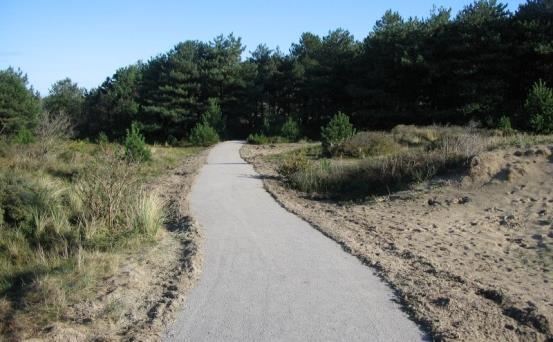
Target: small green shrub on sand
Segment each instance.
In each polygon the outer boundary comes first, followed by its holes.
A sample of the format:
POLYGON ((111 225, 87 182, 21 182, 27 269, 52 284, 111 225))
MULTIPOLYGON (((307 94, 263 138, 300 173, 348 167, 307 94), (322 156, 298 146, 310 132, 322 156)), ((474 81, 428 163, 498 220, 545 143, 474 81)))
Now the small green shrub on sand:
POLYGON ((251 133, 247 138, 247 143, 250 144, 256 145, 267 144, 269 141, 268 137, 260 133, 251 133))
POLYGON ((145 142, 145 138, 140 132, 138 124, 133 122, 130 129, 127 132, 124 143, 125 151, 125 156, 127 160, 132 161, 138 162, 147 161, 151 159, 151 152, 145 142))
POLYGON ((284 138, 288 140, 289 142, 293 142, 297 141, 300 137, 301 133, 300 128, 297 122, 291 118, 288 118, 288 119, 283 125, 281 129, 280 135, 284 138))
POLYGON ((322 141, 323 152, 330 154, 335 146, 354 135, 355 131, 347 115, 339 111, 330 121, 326 126, 321 128, 321 143, 322 141))
POLYGON ((191 132, 189 137, 190 143, 196 146, 205 146, 205 147, 213 145, 219 142, 219 136, 216 130, 212 127, 206 122, 200 122, 193 128, 191 132))

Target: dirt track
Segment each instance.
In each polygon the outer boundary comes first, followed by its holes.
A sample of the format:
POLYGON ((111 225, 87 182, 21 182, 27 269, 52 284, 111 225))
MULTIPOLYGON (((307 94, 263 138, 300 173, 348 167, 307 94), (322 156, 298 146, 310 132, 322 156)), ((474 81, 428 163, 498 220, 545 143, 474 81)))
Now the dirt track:
POLYGON ((371 270, 301 219, 283 209, 264 189, 258 174, 239 157, 240 142, 227 142, 214 147, 192 190, 191 199, 192 212, 204 229, 205 241, 203 274, 196 288, 192 290, 183 309, 174 325, 168 331, 166 341, 231 340, 238 341, 257 340, 330 340, 397 341, 420 340, 424 337, 418 327, 399 309, 392 292, 371 270))

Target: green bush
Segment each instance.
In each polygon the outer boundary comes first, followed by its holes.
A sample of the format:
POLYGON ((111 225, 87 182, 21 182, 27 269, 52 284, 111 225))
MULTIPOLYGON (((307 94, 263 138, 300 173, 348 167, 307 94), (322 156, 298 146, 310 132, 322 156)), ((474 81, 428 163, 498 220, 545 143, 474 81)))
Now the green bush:
POLYGON ((34 134, 33 133, 33 132, 26 128, 21 128, 13 137, 13 142, 17 144, 30 144, 36 141, 34 134))
POLYGON ((333 148, 331 152, 333 156, 344 156, 358 158, 364 158, 370 156, 388 155, 401 150, 403 147, 396 142, 391 135, 379 132, 360 132, 343 141, 334 148, 333 148))
POLYGON ((497 124, 497 129, 498 129, 505 134, 512 134, 514 131, 512 127, 510 118, 507 116, 502 116, 499 120, 497 124))
POLYGON ((525 103, 525 112, 529 115, 531 126, 535 132, 546 134, 553 133, 553 90, 547 87, 545 83, 540 80, 534 84, 529 94, 525 103))
POLYGON ((214 128, 210 126, 207 122, 202 121, 195 126, 191 131, 189 139, 192 144, 198 146, 210 146, 217 143, 219 140, 219 136, 214 128))
POLYGON ((221 109, 217 99, 215 98, 209 98, 207 107, 206 111, 202 114, 202 121, 215 129, 216 132, 220 135, 224 135, 226 128, 225 118, 223 117, 221 109))
POLYGON ((425 127, 420 127, 412 125, 398 125, 393 128, 391 132, 396 140, 401 143, 414 146, 423 145, 435 142, 441 138, 442 134, 440 134, 438 127, 433 126, 425 127))
POLYGON ((292 142, 293 142, 297 141, 300 137, 301 133, 299 126, 297 122, 291 118, 288 118, 288 119, 283 125, 280 132, 281 136, 292 142))
POLYGON ((109 139, 105 132, 100 132, 97 137, 96 140, 99 145, 105 145, 109 143, 109 139))
POLYGON ((339 144, 346 139, 354 135, 355 131, 352 125, 349 121, 349 117, 345 114, 339 111, 331 120, 326 126, 321 128, 321 138, 323 150, 325 153, 329 154, 334 147, 339 144))
POLYGON ((177 138, 175 136, 171 135, 167 136, 166 145, 173 146, 178 146, 179 142, 177 138))
POLYGON ((267 138, 264 134, 258 133, 252 133, 254 134, 250 134, 247 138, 247 143, 250 144, 256 145, 267 144, 269 141, 268 136, 267 138))
POLYGON ((310 164, 308 159, 304 153, 300 152, 293 152, 285 157, 279 166, 277 170, 279 174, 288 180, 295 174, 299 172, 302 172, 308 169, 310 164))
POLYGON ((124 142, 125 152, 125 158, 130 161, 140 162, 147 161, 151 159, 151 152, 145 142, 144 136, 140 132, 139 126, 135 121, 131 125, 131 129, 127 131, 126 137, 124 142))

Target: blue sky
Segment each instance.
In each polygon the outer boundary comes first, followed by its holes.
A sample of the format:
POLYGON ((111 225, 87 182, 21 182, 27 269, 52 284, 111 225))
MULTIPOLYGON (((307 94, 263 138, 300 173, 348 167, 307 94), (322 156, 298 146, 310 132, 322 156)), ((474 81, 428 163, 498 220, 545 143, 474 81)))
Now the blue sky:
MULTIPOLYGON (((87 88, 95 87, 118 68, 135 62, 140 59, 144 60, 168 50, 180 41, 191 39, 207 41, 220 34, 233 33, 243 39, 248 51, 252 50, 260 43, 265 43, 272 48, 278 47, 287 52, 291 43, 297 41, 301 33, 308 31, 324 36, 330 29, 341 27, 348 30, 358 39, 362 39, 387 9, 398 10, 404 17, 415 16, 426 16, 433 5, 453 8, 454 13, 472 1, 452 0, 403 0, 393 1, 348 0, 334 1, 321 0, 295 1, 291 0, 265 1, 258 0, 212 1, 160 0, 156 1, 106 0, 87 1, 81 0, 0 0, 0 70, 11 66, 22 69, 28 76, 31 84, 45 96, 54 81, 68 77, 87 88)), ((507 4, 514 11, 523 0, 502 1, 507 4)))

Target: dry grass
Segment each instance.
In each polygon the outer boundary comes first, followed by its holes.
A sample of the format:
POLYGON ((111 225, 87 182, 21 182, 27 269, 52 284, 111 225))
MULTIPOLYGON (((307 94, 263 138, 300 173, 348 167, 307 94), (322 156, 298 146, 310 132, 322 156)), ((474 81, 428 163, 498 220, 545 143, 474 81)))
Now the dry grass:
POLYGON ((332 149, 331 154, 336 157, 344 157, 363 158, 373 156, 381 156, 396 153, 403 148, 402 146, 394 140, 392 136, 384 132, 359 132, 352 137, 347 139, 332 149))
POLYGON ((128 163, 121 158, 121 147, 113 144, 101 146, 81 141, 55 140, 46 150, 40 143, 29 145, 0 144, 0 263, 0 336, 17 339, 21 330, 29 330, 61 317, 70 304, 91 297, 98 282, 112 274, 120 254, 154 241, 164 221, 164 203, 157 195, 146 189, 145 183, 173 166, 186 154, 196 153, 199 149, 153 147, 153 161, 141 164, 128 163))
POLYGON ((507 146, 524 146, 551 142, 553 137, 521 134, 503 136, 494 131, 454 126, 450 127, 433 126, 427 127, 405 126, 396 126, 390 133, 378 132, 362 132, 349 139, 336 148, 335 154, 341 158, 325 159, 320 154, 294 151, 282 157, 279 172, 292 187, 312 195, 344 199, 362 199, 369 196, 385 194, 406 188, 415 183, 427 180, 437 175, 458 171, 468 166, 472 158, 481 152, 507 146), (343 160, 341 156, 356 157, 356 160, 343 160), (304 155, 311 156, 311 160, 307 160, 304 155))

